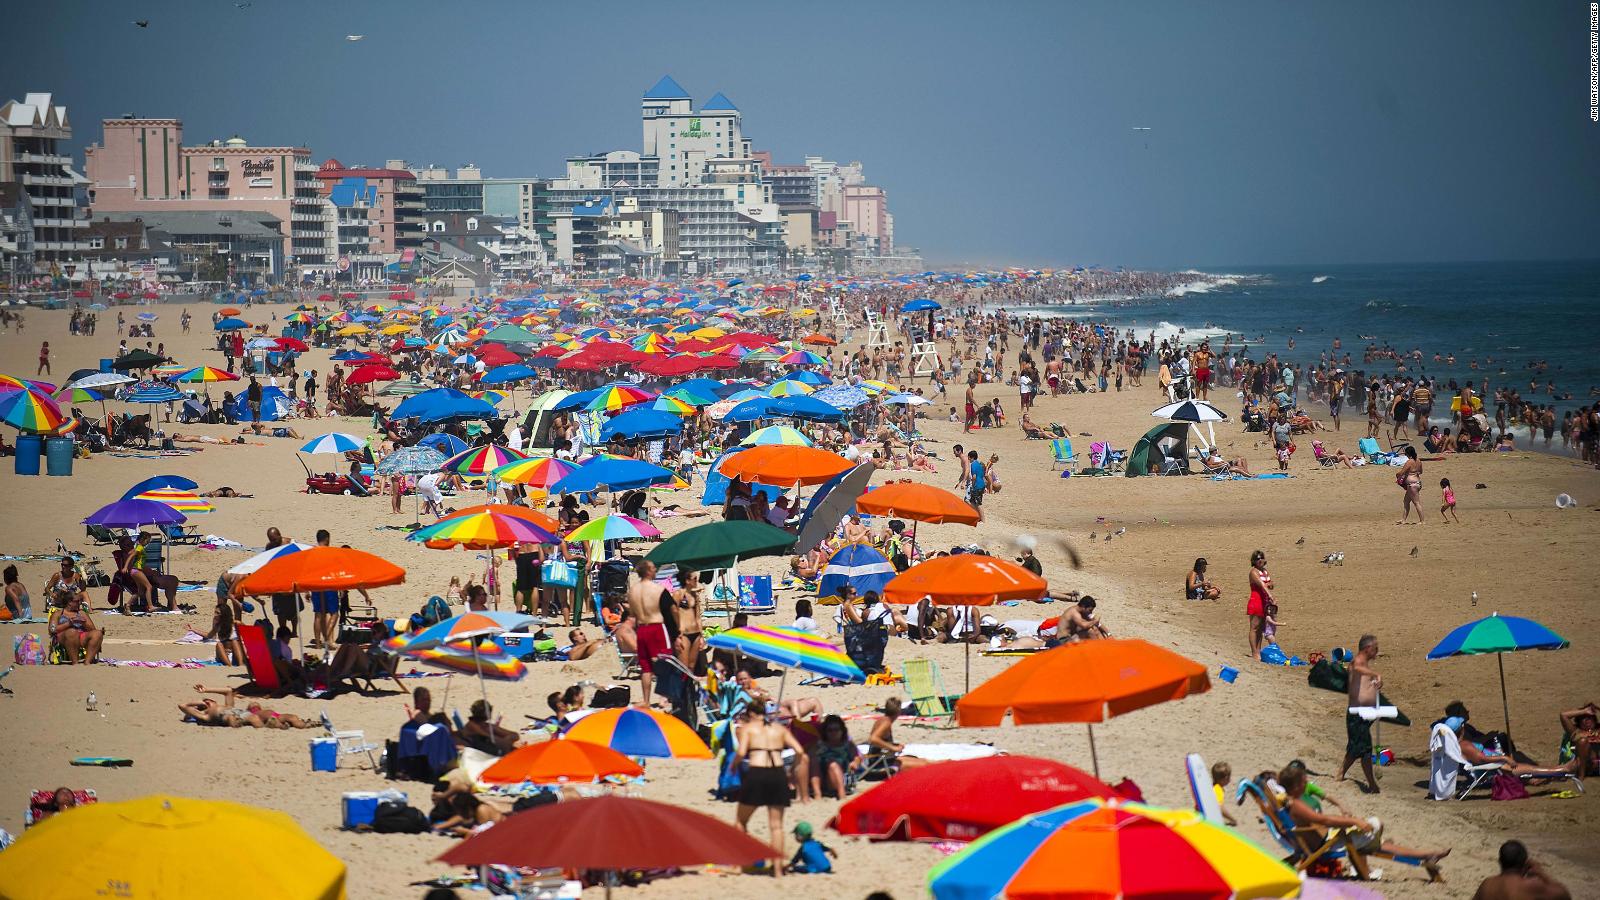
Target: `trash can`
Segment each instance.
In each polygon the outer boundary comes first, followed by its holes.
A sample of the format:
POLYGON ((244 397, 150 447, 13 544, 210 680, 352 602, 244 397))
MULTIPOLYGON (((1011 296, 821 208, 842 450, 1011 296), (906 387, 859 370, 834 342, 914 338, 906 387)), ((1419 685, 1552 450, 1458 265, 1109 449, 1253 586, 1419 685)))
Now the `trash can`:
POLYGON ((103 373, 109 373, 114 371, 112 365, 114 360, 107 358, 102 358, 99 362, 99 371, 103 373))
POLYGON ((45 439, 46 473, 51 476, 72 476, 72 471, 75 445, 72 438, 65 436, 56 436, 45 439))
POLYGON ((41 436, 34 434, 19 434, 16 443, 16 451, 14 471, 18 475, 40 475, 40 458, 43 442, 41 436))

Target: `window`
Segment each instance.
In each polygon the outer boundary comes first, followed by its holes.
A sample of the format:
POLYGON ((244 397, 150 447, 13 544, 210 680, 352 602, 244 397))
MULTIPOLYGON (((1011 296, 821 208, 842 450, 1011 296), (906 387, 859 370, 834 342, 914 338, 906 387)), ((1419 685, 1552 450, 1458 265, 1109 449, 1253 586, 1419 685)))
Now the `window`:
POLYGON ((117 237, 115 240, 115 248, 121 250, 128 249, 129 241, 127 237, 117 237))
POLYGON ((88 244, 89 249, 99 250, 104 248, 104 238, 99 236, 89 237, 88 244))

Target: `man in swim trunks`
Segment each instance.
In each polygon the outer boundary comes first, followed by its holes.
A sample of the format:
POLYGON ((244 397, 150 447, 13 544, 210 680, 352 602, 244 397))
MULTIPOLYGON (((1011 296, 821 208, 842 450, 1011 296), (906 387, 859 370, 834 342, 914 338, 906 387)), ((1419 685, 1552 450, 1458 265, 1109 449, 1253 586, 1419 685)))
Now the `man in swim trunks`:
POLYGON ((1193 355, 1193 361, 1195 368, 1195 375, 1194 379, 1200 400, 1207 400, 1211 378, 1211 365, 1212 355, 1208 341, 1202 341, 1200 347, 1193 355))
MULTIPOLYGON (((1379 703, 1381 678, 1372 667, 1372 663, 1379 655, 1378 638, 1367 633, 1360 638, 1357 652, 1349 665, 1348 680, 1348 707, 1376 707, 1379 703)), ((1346 710, 1347 745, 1338 780, 1344 781, 1351 765, 1359 759, 1368 782, 1367 793, 1379 793, 1372 762, 1372 722, 1346 710)))
POLYGON ((649 706, 652 694, 653 679, 652 664, 656 658, 671 655, 672 648, 659 601, 663 589, 653 580, 657 569, 654 563, 642 558, 636 560, 627 590, 627 602, 635 627, 635 635, 640 672, 642 705, 649 706))

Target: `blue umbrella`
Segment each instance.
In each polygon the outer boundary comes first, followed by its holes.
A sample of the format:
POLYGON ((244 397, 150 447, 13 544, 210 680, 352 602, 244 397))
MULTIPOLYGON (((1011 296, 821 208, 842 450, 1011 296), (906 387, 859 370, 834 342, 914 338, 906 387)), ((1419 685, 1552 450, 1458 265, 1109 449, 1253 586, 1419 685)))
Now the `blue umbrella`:
POLYGON ((857 596, 863 596, 869 591, 881 594, 884 588, 896 575, 893 564, 880 552, 868 544, 850 544, 841 548, 832 555, 824 566, 818 588, 818 597, 838 596, 840 587, 846 585, 853 587, 857 596))
POLYGON ((417 418, 424 422, 434 422, 454 419, 493 418, 496 414, 493 406, 484 400, 473 398, 453 388, 436 388, 407 398, 399 404, 391 415, 392 419, 417 418))
POLYGON ((363 359, 368 357, 367 352, 352 349, 345 350, 333 355, 330 359, 339 362, 363 359))
POLYGON ((1429 660, 1493 653, 1497 656, 1507 735, 1510 735, 1509 706, 1506 690, 1503 661, 1503 653, 1527 650, 1564 650, 1570 645, 1566 639, 1537 621, 1513 616, 1502 616, 1496 613, 1489 617, 1465 624, 1453 630, 1434 648, 1426 655, 1429 660))
POLYGON ((779 398, 772 402, 771 414, 815 421, 838 421, 844 417, 844 412, 836 407, 811 395, 799 395, 779 398))
POLYGON ((173 475, 158 475, 142 480, 125 492, 122 499, 126 500, 131 499, 148 490, 161 489, 196 490, 199 483, 185 477, 173 475))
POLYGON ((809 385, 816 386, 831 384, 831 379, 819 373, 809 370, 802 370, 791 374, 788 380, 797 381, 809 385))
POLYGON ((507 383, 538 377, 538 372, 528 366, 520 364, 508 364, 494 367, 485 372, 478 382, 484 385, 491 385, 507 383))
POLYGON ((147 382, 135 386, 131 392, 123 399, 127 402, 155 404, 175 401, 183 398, 183 394, 171 386, 163 383, 153 383, 147 382))
POLYGON ((221 320, 216 323, 214 327, 215 331, 229 331, 245 329, 251 327, 249 323, 237 318, 229 317, 221 320))
POLYGON ((460 438, 446 433, 437 433, 428 436, 417 442, 417 446, 431 447, 447 457, 453 456, 468 449, 466 442, 460 438))
POLYGON ((353 435, 341 433, 331 433, 311 440, 300 448, 300 452, 315 454, 320 453, 342 453, 361 450, 366 447, 366 441, 353 435))
POLYGON ((583 408, 603 391, 608 388, 602 387, 593 389, 572 393, 551 407, 551 412, 558 412, 583 408))
POLYGON ((550 486, 549 492, 553 494, 566 493, 585 493, 605 488, 615 491, 630 490, 671 482, 675 475, 669 470, 643 461, 621 458, 606 458, 602 457, 580 467, 550 486))
POLYGON ((82 520, 83 524, 103 526, 109 528, 135 528, 146 525, 180 524, 186 521, 186 516, 166 504, 151 500, 125 499, 108 504, 82 520))
POLYGON ((942 304, 928 298, 916 298, 906 303, 901 307, 901 311, 907 313, 936 310, 942 309, 942 304))
POLYGON ((841 410, 848 410, 867 403, 870 399, 869 395, 859 386, 848 384, 835 384, 823 388, 808 396, 812 399, 822 402, 841 410))
POLYGON ((733 407, 722 417, 723 421, 739 423, 744 422, 752 422, 773 414, 772 410, 778 399, 769 397, 759 396, 745 401, 733 407))
POLYGON ((671 413, 643 407, 636 407, 616 415, 603 425, 600 436, 602 441, 609 441, 616 438, 630 439, 657 438, 679 433, 682 429, 682 419, 671 413))

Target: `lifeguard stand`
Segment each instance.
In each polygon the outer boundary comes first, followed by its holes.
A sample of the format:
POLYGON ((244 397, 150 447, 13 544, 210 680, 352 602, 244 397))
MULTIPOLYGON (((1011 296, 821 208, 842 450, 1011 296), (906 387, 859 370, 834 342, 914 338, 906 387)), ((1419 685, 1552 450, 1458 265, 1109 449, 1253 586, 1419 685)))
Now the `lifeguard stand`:
POLYGON ((892 341, 887 324, 878 316, 876 312, 869 308, 865 312, 865 316, 867 331, 864 347, 869 350, 881 347, 892 347, 892 341))

